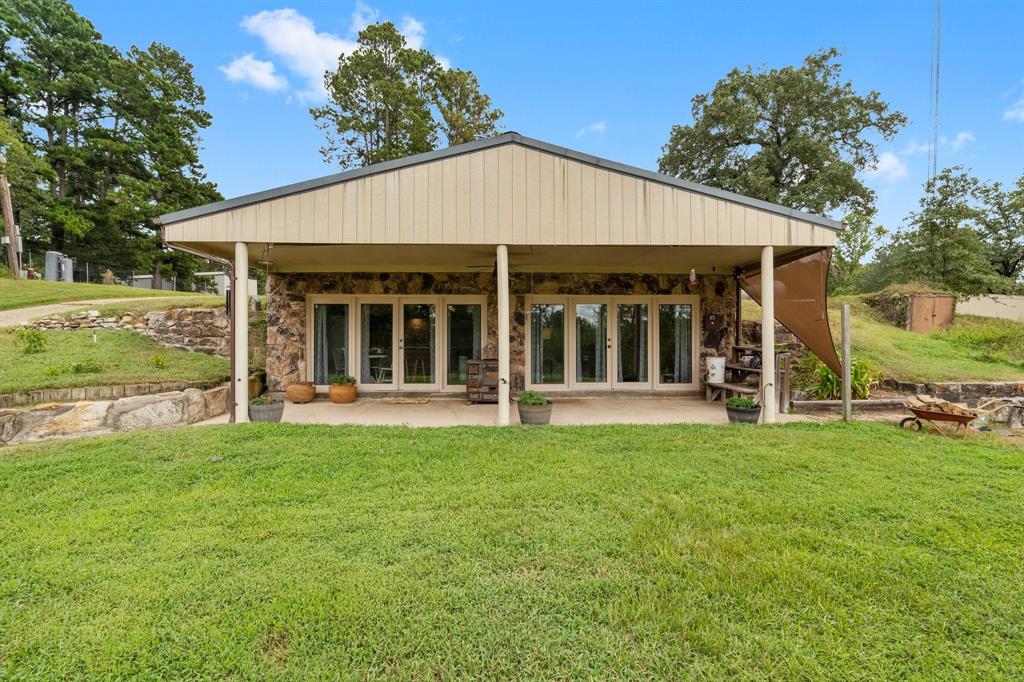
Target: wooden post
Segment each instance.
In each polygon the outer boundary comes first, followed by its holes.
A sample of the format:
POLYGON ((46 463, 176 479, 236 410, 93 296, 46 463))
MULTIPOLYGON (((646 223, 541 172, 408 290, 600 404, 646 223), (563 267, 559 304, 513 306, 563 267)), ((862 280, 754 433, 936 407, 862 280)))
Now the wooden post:
MULTIPOLYGON (((10 188, 5 173, 0 172, 0 205, 4 226, 4 233, 8 239, 7 250, 7 259, 14 278, 21 278, 20 265, 17 255, 17 239, 15 230, 13 210, 10 188)), ((0 151, 0 170, 6 165, 5 156, 0 151)))
POLYGON ((851 374, 851 335, 850 304, 843 304, 841 318, 842 372, 842 408, 843 420, 848 422, 852 420, 852 397, 851 374))
POLYGON ((761 253, 761 270, 762 324, 761 328, 762 362, 762 415, 765 424, 775 424, 778 405, 776 375, 774 300, 774 254, 772 246, 763 246, 761 253))
POLYGON ((496 255, 497 298, 498 372, 498 425, 505 426, 510 424, 510 314, 508 260, 508 250, 506 245, 498 245, 496 255))

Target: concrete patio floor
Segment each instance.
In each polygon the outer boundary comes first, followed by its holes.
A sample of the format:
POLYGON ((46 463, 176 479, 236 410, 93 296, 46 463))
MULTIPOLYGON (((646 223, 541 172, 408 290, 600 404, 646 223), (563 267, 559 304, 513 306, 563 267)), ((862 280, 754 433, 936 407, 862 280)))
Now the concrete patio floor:
MULTIPOLYGON (((364 394, 353 404, 339 405, 322 398, 306 404, 285 403, 283 421, 288 423, 333 425, 342 424, 430 426, 495 425, 497 421, 497 406, 493 404, 467 404, 463 396, 437 396, 369 397, 364 394)), ((600 396, 556 396, 551 422, 556 425, 700 423, 707 424, 726 424, 728 420, 722 402, 709 402, 698 396, 637 396, 604 395, 600 396)), ((810 419, 805 415, 778 414, 778 421, 782 423, 810 419)), ((518 424, 518 414, 513 403, 511 417, 513 424, 518 424)), ((222 417, 205 423, 227 422, 226 414, 222 417)))

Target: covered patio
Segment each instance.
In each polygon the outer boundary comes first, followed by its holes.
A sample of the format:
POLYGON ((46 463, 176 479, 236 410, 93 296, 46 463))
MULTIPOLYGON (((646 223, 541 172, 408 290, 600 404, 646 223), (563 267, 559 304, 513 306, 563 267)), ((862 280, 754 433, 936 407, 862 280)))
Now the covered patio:
MULTIPOLYGON (((286 403, 282 422, 298 424, 404 426, 421 427, 483 426, 497 424, 497 405, 469 404, 460 396, 403 396, 364 397, 352 404, 338 405, 321 398, 306 404, 286 403)), ((696 424, 727 424, 728 420, 722 404, 709 402, 698 396, 627 394, 623 395, 569 395, 556 398, 551 420, 552 425, 653 424, 691 423, 696 424)), ((779 414, 777 420, 782 423, 808 420, 807 415, 779 414)), ((518 423, 517 406, 513 403, 510 409, 512 422, 518 423)), ((223 423, 229 420, 228 414, 204 423, 223 423)))
MULTIPOLYGON (((509 424, 515 420, 514 394, 534 388, 559 401, 564 423, 605 423, 612 418, 653 423, 714 420, 722 405, 704 407, 700 399, 671 403, 678 394, 702 395, 707 384, 707 357, 732 358, 741 347, 761 356, 746 368, 747 384, 727 384, 726 390, 759 398, 766 424, 778 420, 774 321, 783 323, 834 368, 838 367, 825 313, 825 282, 837 221, 594 157, 512 133, 161 216, 166 242, 174 248, 220 260, 232 268, 233 328, 248 328, 248 269, 257 268, 267 273, 267 380, 271 391, 281 391, 294 382, 312 382, 321 394, 341 375, 354 376, 362 398, 346 415, 378 424, 397 404, 373 396, 436 394, 416 416, 397 415, 393 418, 431 421, 435 409, 447 414, 441 422, 509 424), (493 360, 497 405, 456 408, 471 384, 468 365, 493 360), (762 304, 762 338, 752 346, 739 344, 741 289, 762 304), (637 412, 635 416, 594 411, 601 404, 637 412), (444 394, 459 396, 454 403, 441 402, 444 394), (586 393, 608 393, 604 402, 586 393)), ((245 334, 235 334, 233 359, 234 421, 247 421, 248 351, 245 334)), ((323 408, 316 403, 304 408, 290 407, 284 419, 315 420, 323 408)))

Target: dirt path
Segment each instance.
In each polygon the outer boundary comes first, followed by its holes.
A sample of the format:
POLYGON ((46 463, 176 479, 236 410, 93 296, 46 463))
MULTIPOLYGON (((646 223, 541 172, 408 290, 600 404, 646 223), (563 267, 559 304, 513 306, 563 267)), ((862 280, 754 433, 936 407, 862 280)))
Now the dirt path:
POLYGON ((44 316, 81 310, 93 305, 104 305, 116 303, 153 300, 164 301, 172 300, 176 297, 128 297, 122 298, 94 299, 44 305, 0 311, 0 328, 12 327, 44 316))

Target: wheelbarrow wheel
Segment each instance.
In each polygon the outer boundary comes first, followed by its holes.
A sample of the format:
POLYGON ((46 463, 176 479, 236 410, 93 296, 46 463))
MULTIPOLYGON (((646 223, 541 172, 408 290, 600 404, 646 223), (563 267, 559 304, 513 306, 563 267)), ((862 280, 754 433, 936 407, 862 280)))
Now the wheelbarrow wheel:
POLYGON ((923 429, 923 424, 918 417, 907 417, 902 419, 899 424, 900 428, 915 431, 919 431, 923 429))

